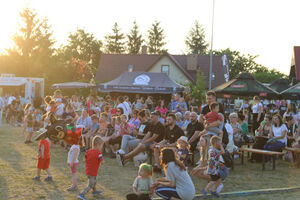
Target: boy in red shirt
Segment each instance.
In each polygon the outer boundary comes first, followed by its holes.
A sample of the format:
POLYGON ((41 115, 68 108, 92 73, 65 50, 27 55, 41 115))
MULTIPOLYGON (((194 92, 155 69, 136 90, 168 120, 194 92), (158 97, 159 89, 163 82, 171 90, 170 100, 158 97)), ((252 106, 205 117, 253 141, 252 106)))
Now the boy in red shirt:
POLYGON ((93 138, 92 145, 92 149, 89 149, 86 153, 84 162, 86 162, 86 165, 85 172, 89 180, 88 185, 78 196, 78 199, 85 200, 86 200, 85 196, 83 196, 91 190, 92 189, 93 190, 92 194, 95 196, 100 194, 103 192, 101 191, 97 191, 96 188, 96 181, 98 170, 100 165, 103 161, 103 157, 101 151, 100 151, 102 143, 103 143, 102 139, 98 136, 96 136, 93 138))
POLYGON ((46 170, 48 177, 44 179, 46 180, 44 181, 52 181, 52 177, 49 169, 50 161, 50 144, 48 139, 46 139, 46 134, 41 134, 36 140, 40 139, 38 147, 38 155, 37 172, 37 176, 36 176, 32 179, 35 180, 40 181, 40 178, 41 170, 46 170))
POLYGON ((221 139, 223 136, 223 131, 217 126, 211 126, 211 124, 217 121, 222 122, 223 120, 222 116, 219 115, 219 104, 216 102, 212 102, 214 103, 211 103, 209 107, 210 107, 210 112, 205 115, 206 122, 205 123, 205 128, 203 132, 202 133, 204 134, 208 132, 216 133, 213 135, 219 136, 221 139))

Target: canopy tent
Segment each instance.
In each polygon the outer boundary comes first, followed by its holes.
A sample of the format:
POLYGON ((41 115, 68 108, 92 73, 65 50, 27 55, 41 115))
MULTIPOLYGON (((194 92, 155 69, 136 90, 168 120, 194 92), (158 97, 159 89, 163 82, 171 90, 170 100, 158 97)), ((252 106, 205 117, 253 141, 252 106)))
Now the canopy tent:
POLYGON ((280 93, 281 92, 289 88, 290 87, 289 82, 289 80, 281 78, 279 79, 278 79, 273 82, 269 85, 269 89, 270 88, 280 93))
POLYGON ((279 93, 268 87, 263 85, 263 84, 253 78, 249 73, 245 72, 243 72, 236 78, 213 89, 217 94, 224 94, 224 97, 228 97, 229 95, 244 96, 256 96, 254 95, 260 96, 266 98, 274 98, 278 97, 279 93))
POLYGON ((132 93, 136 93, 159 94, 170 94, 178 92, 183 92, 185 88, 183 86, 176 83, 172 80, 169 77, 166 73, 146 72, 125 72, 117 78, 109 82, 98 84, 97 83, 97 87, 100 92, 111 92, 132 93))
POLYGON ((93 87, 93 85, 89 83, 77 82, 66 82, 64 83, 57 83, 52 85, 51 88, 52 89, 73 89, 88 88, 93 87))
POLYGON ((281 92, 282 97, 286 99, 300 100, 300 83, 297 84, 281 92))

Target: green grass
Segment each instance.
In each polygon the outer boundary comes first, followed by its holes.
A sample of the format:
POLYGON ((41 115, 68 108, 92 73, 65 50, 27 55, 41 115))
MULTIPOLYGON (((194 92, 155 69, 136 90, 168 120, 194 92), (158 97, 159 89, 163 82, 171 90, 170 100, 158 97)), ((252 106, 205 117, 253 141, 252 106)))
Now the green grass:
MULTIPOLYGON (((38 182, 31 180, 36 174, 37 150, 37 141, 29 145, 25 145, 20 135, 21 128, 12 128, 5 124, 0 129, 0 199, 57 199, 76 199, 78 192, 67 192, 66 189, 71 183, 71 174, 66 162, 68 153, 59 146, 54 146, 51 150, 51 160, 50 169, 53 175, 54 183, 38 182)), ((300 186, 300 170, 283 161, 278 161, 276 171, 271 171, 271 166, 267 165, 267 170, 262 173, 261 164, 254 164, 246 163, 243 167, 238 159, 237 160, 235 170, 230 172, 229 176, 224 183, 224 192, 258 189, 269 188, 278 188, 285 187, 300 186)), ((104 155, 105 163, 101 168, 97 180, 97 188, 104 191, 101 199, 111 199, 113 200, 124 199, 125 194, 131 192, 131 186, 137 174, 137 168, 131 163, 125 167, 119 167, 116 160, 108 158, 104 155)), ((243 197, 229 198, 232 199, 296 199, 300 197, 300 192, 281 193, 243 197)), ((78 169, 78 184, 80 191, 86 186, 87 182, 84 172, 83 154, 80 154, 80 163, 78 169)), ((205 186, 207 182, 193 177, 197 193, 200 193, 201 188, 205 186)), ((88 193, 88 199, 95 199, 88 193)), ((42 172, 42 178, 46 177, 46 173, 42 172)), ((156 173, 154 178, 159 177, 156 173)))

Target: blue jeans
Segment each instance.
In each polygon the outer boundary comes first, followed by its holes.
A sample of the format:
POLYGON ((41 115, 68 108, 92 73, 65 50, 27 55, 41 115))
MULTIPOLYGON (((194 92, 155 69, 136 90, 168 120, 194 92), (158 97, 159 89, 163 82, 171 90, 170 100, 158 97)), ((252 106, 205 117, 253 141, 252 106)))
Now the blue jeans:
MULTIPOLYGON (((283 142, 277 141, 276 143, 270 144, 265 144, 264 147, 265 150, 274 151, 278 151, 285 147, 286 146, 283 142)), ((266 161, 270 161, 270 156, 267 156, 266 159, 266 161)))

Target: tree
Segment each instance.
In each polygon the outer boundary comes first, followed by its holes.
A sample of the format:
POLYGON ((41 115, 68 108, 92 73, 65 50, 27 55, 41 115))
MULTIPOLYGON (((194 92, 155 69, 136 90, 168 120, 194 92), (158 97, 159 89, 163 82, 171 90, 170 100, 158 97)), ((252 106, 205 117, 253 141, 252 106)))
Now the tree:
POLYGON ((185 43, 189 54, 207 54, 208 44, 205 40, 205 32, 203 28, 199 23, 198 21, 195 21, 194 25, 189 32, 187 37, 186 38, 185 43))
MULTIPOLYGON (((61 53, 65 54, 63 59, 69 63, 67 64, 72 64, 69 66, 73 66, 75 62, 81 63, 80 66, 84 66, 88 68, 91 72, 93 77, 97 70, 101 54, 102 42, 101 40, 97 40, 93 34, 89 33, 88 33, 82 29, 77 29, 75 33, 70 33, 68 39, 68 44, 62 48, 62 49, 61 53), (83 63, 87 63, 85 65, 81 64, 83 63)), ((85 75, 85 77, 89 77, 92 75, 85 75)), ((87 72, 89 70, 83 70, 87 72)))
POLYGON ((252 74, 255 79, 263 83, 271 83, 276 80, 280 78, 288 79, 287 75, 284 74, 274 69, 270 69, 272 70, 262 71, 258 71, 252 74))
POLYGON ((124 44, 126 43, 123 41, 125 38, 125 37, 123 33, 122 34, 120 29, 117 23, 115 23, 112 29, 113 33, 105 36, 106 46, 106 52, 109 53, 115 53, 117 54, 124 53, 125 49, 124 44))
POLYGON ((134 21, 133 24, 133 26, 130 32, 127 36, 128 42, 127 40, 127 45, 128 53, 133 54, 138 54, 140 51, 141 46, 143 41, 142 36, 143 35, 139 34, 139 29, 136 23, 136 21, 134 21))
POLYGON ((195 98, 196 102, 197 105, 201 105, 202 102, 205 98, 205 85, 206 83, 205 78, 203 74, 200 70, 197 70, 197 77, 196 84, 190 83, 188 83, 188 87, 190 88, 190 93, 193 98, 195 98))
POLYGON ((163 40, 165 39, 164 31, 160 26, 160 22, 156 21, 152 24, 152 25, 150 29, 148 31, 148 39, 147 43, 149 52, 151 54, 160 54, 168 50, 163 48, 166 44, 167 43, 163 40))
POLYGON ((24 76, 35 76, 45 74, 46 70, 50 66, 52 62, 51 60, 55 49, 53 47, 55 41, 52 37, 53 33, 50 29, 50 26, 47 19, 39 19, 35 11, 26 7, 24 10, 20 12, 20 16, 23 23, 20 27, 18 33, 14 35, 13 40, 16 46, 12 49, 8 49, 7 52, 10 57, 15 59, 15 63, 18 67, 17 74, 24 76))

